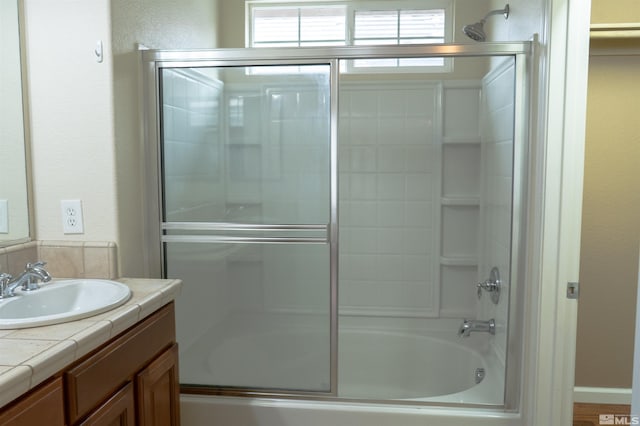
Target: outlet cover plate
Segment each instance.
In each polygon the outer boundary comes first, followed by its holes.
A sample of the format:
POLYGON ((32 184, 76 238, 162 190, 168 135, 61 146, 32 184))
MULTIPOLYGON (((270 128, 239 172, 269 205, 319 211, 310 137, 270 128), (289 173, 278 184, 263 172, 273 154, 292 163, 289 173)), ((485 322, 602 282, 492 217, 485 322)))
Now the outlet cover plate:
POLYGON ((82 205, 81 200, 61 200, 61 211, 63 230, 63 234, 84 234, 83 224, 82 205))

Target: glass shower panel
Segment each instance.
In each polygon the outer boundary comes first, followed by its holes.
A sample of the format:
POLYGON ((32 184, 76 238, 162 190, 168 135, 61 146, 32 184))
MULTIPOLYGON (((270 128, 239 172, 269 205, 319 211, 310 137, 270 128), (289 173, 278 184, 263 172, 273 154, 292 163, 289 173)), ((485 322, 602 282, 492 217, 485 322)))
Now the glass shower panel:
POLYGON ((177 335, 181 346, 180 361, 180 379, 182 384, 265 389, 279 389, 330 392, 330 324, 329 249, 327 245, 289 245, 166 243, 166 255, 170 260, 167 267, 167 277, 180 277, 185 282, 177 306, 177 335))
POLYGON ((162 70, 163 110, 164 220, 168 222, 225 222, 263 224, 288 224, 329 223, 329 108, 329 65, 267 66, 204 68, 171 68, 162 70))
MULTIPOLYGON (((341 396, 357 398, 384 397, 372 376, 354 374, 359 361, 353 359, 354 334, 349 332, 359 324, 367 323, 367 329, 400 330, 421 335, 438 335, 462 345, 470 344, 472 339, 458 339, 457 334, 463 318, 485 321, 495 320, 496 334, 474 333, 473 338, 486 340, 490 374, 504 378, 511 280, 512 213, 514 184, 515 58, 491 57, 454 58, 454 72, 437 74, 423 72, 425 67, 412 67, 402 58, 391 58, 398 66, 361 73, 349 59, 340 61, 338 140, 339 170, 339 292, 340 296, 339 379, 341 396), (478 296, 476 284, 489 279, 493 267, 499 269, 502 291, 499 303, 494 304, 489 294, 478 296)), ((438 380, 427 377, 414 383, 415 376, 403 375, 401 371, 395 376, 381 364, 372 369, 388 374, 375 377, 382 383, 393 383, 399 391, 386 393, 392 398, 415 398, 429 394, 428 384, 438 380)), ((501 404, 505 398, 501 382, 478 403, 501 404)), ((463 378, 472 378, 478 366, 476 360, 455 366, 463 378)), ((449 373, 449 382, 453 385, 455 374, 449 373)), ((413 64, 420 64, 421 58, 412 58, 413 64)))
POLYGON ((176 306, 178 340, 181 348, 181 380, 184 385, 320 392, 331 392, 331 330, 332 298, 330 245, 328 231, 331 220, 330 189, 330 64, 290 65, 280 63, 275 66, 240 66, 161 69, 161 151, 163 170, 163 237, 166 276, 184 279, 184 287, 176 306))

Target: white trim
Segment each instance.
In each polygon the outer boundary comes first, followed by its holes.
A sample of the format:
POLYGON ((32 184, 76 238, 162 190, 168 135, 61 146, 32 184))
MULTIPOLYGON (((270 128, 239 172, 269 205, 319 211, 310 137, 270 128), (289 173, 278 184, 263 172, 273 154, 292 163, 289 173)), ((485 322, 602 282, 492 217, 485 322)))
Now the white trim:
POLYGON ((581 403, 606 404, 623 404, 627 405, 631 403, 632 388, 613 388, 591 387, 574 387, 574 402, 581 403))
POLYGON ((528 255, 525 289, 525 308, 526 334, 523 386, 524 393, 523 412, 526 425, 570 425, 572 421, 577 317, 577 301, 566 299, 566 282, 578 281, 582 198, 582 184, 586 114, 586 102, 589 48, 590 1, 566 0, 547 0, 545 18, 547 26, 542 43, 542 63, 539 71, 543 73, 538 80, 544 85, 538 91, 540 109, 536 131, 540 133, 534 142, 535 153, 533 157, 529 217, 530 225, 527 234, 528 255))
POLYGON ((610 23, 606 24, 592 24, 590 27, 590 37, 593 39, 608 39, 631 38, 640 38, 640 24, 634 23, 610 23))
POLYGON ((639 282, 636 300, 636 318, 635 331, 634 354, 633 363, 632 380, 631 413, 636 414, 640 413, 640 277, 639 282))

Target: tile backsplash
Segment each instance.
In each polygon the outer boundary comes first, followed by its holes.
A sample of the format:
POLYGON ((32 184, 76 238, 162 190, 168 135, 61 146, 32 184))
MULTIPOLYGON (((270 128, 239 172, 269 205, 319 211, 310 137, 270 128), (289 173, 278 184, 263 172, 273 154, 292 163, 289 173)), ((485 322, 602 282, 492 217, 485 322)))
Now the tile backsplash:
POLYGON ((54 278, 97 278, 114 279, 118 277, 116 244, 112 242, 80 242, 58 241, 35 241, 3 248, 0 248, 0 271, 15 275, 21 272, 27 262, 32 262, 39 260, 47 262, 47 269, 54 278))

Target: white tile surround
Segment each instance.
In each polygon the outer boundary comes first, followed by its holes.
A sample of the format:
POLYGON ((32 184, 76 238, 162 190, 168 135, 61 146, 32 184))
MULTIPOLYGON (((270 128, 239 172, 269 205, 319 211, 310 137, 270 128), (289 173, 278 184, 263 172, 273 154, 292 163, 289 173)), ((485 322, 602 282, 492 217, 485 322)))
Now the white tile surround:
POLYGON ((119 279, 131 288, 132 296, 124 305, 108 312, 81 320, 55 325, 14 330, 0 330, 0 408, 58 372, 71 363, 80 358, 176 298, 180 291, 182 284, 180 280, 136 279, 119 279))
POLYGON ((440 296, 438 261, 439 246, 438 242, 441 153, 441 127, 438 114, 438 101, 441 97, 441 83, 425 81, 402 82, 382 80, 364 83, 345 82, 340 86, 339 149, 340 275, 339 279, 341 315, 404 316, 438 317, 440 296))

